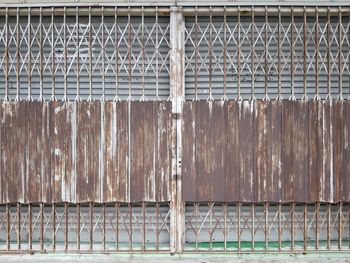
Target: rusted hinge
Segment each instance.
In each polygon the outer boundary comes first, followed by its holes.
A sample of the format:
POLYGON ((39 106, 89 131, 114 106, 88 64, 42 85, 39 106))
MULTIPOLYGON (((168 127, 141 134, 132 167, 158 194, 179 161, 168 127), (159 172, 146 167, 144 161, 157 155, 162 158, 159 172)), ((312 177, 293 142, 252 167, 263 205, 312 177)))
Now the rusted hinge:
POLYGON ((172 118, 178 120, 176 119, 180 119, 181 115, 180 113, 172 113, 172 118))

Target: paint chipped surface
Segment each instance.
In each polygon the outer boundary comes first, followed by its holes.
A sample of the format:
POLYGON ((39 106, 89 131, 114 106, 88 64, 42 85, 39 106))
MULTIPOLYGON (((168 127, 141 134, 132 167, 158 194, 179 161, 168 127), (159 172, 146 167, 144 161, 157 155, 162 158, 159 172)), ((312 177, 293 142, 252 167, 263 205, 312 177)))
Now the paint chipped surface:
POLYGON ((1 182, 0 197, 0 203, 16 202, 29 203, 44 202, 48 203, 67 202, 75 203, 90 202, 170 201, 171 143, 172 139, 171 126, 172 121, 171 112, 171 102, 102 102, 98 101, 90 102, 85 101, 67 102, 21 102, 1 102, 0 146, 1 148, 0 175, 1 182), (143 169, 138 172, 129 166, 136 162, 141 164, 143 169), (133 187, 129 186, 132 181, 133 187))
POLYGON ((347 136, 350 126, 350 103, 345 101, 270 101, 238 102, 234 101, 222 102, 188 101, 184 103, 182 172, 183 198, 185 202, 211 201, 242 202, 334 202, 349 201, 350 162, 350 152, 347 146, 347 136))

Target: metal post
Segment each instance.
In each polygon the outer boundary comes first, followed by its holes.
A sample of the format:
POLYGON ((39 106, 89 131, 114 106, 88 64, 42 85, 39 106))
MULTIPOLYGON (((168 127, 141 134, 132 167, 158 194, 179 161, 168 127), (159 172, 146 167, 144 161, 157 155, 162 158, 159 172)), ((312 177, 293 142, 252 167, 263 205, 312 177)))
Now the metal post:
POLYGON ((184 204, 181 197, 181 162, 182 138, 181 134, 182 110, 182 103, 184 99, 184 29, 185 27, 183 14, 181 8, 173 7, 172 6, 170 16, 170 93, 172 104, 172 114, 177 117, 173 119, 172 154, 172 172, 171 195, 171 214, 170 225, 171 229, 170 240, 170 249, 171 253, 181 253, 183 249, 183 243, 184 223, 185 219, 184 214, 184 204))

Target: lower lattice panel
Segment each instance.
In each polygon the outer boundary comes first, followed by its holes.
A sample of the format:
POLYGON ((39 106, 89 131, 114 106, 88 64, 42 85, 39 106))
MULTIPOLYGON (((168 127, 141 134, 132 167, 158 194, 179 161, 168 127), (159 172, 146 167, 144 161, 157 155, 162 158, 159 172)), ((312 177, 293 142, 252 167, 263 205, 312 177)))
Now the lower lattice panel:
POLYGON ((0 205, 0 252, 72 252, 154 252, 169 251, 170 235, 170 212, 168 203, 149 203, 127 204, 118 203, 104 204, 88 204, 74 205, 66 203, 53 205, 41 204, 31 204, 27 205, 19 204, 0 205))
POLYGON ((223 203, 193 203, 186 205, 185 214, 185 239, 184 252, 232 252, 236 253, 269 252, 303 253, 310 252, 350 251, 349 235, 350 227, 350 204, 298 204, 294 203, 284 204, 272 204, 268 203, 258 204, 247 204, 237 203, 233 204, 223 203))

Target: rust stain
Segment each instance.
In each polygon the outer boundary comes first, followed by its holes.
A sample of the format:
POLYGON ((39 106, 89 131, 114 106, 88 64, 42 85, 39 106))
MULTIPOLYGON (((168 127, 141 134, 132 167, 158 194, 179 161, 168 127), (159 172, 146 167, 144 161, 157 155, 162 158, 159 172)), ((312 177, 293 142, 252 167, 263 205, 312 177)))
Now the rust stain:
POLYGON ((350 154, 348 133, 350 124, 350 103, 346 101, 234 101, 224 102, 221 107, 219 102, 189 102, 184 102, 183 135, 182 140, 183 147, 183 198, 185 202, 209 201, 244 202, 328 202, 332 203, 349 201, 350 154), (221 153, 225 153, 225 158, 221 158, 221 153))
POLYGON ((26 203, 33 203, 42 202, 46 203, 69 202, 74 203, 95 202, 170 201, 170 192, 171 151, 172 133, 171 102, 102 102, 98 101, 90 102, 33 102, 21 101, 19 102, 2 102, 0 109, 0 145, 1 149, 0 174, 0 203, 7 203, 17 202, 26 203), (135 162, 141 165, 131 167, 135 162), (135 172, 135 167, 140 167, 135 172))

